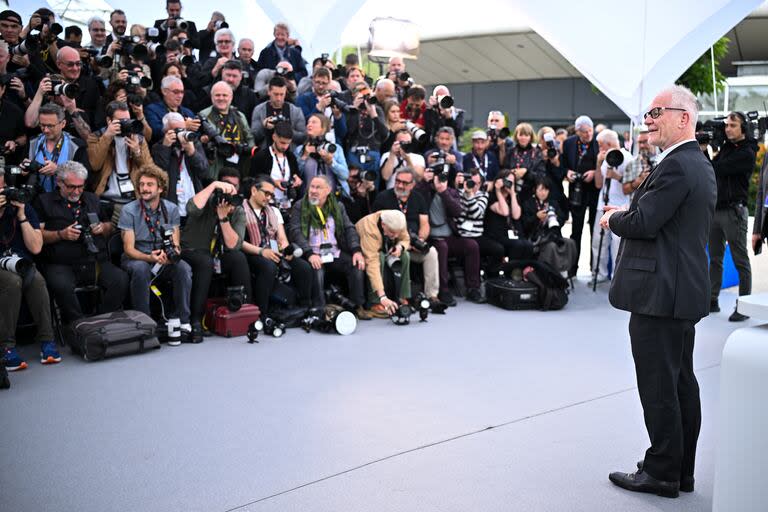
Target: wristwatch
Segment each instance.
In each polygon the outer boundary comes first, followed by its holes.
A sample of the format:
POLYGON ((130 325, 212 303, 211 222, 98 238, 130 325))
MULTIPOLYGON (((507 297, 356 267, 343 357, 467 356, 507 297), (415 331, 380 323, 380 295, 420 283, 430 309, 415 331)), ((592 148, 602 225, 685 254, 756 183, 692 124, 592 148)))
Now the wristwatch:
POLYGON ((228 223, 230 221, 229 217, 226 217, 222 219, 219 219, 219 222, 222 223, 228 223))

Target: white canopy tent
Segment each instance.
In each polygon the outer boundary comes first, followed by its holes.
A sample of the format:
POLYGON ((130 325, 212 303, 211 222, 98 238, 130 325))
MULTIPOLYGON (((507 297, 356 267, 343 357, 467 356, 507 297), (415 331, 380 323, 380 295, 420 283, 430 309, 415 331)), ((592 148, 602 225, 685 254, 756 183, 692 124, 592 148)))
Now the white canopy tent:
MULTIPOLYGON (((672 82, 714 42, 761 4, 761 0, 701 0, 693 1, 643 0, 618 4, 609 0, 595 0, 587 4, 564 0, 552 0, 543 8, 532 9, 529 2, 521 0, 487 0, 480 9, 468 4, 453 10, 444 2, 402 0, 380 1, 344 0, 328 3, 305 0, 240 0, 218 5, 191 3, 184 4, 183 16, 195 20, 202 29, 214 9, 224 12, 235 36, 254 38, 257 49, 271 40, 271 28, 275 21, 287 21, 292 28, 292 35, 301 39, 307 59, 325 52, 331 52, 344 44, 366 44, 370 22, 373 18, 390 16, 409 19, 419 26, 422 39, 429 39, 534 30, 633 120, 637 121, 647 103, 663 86, 672 82)), ((155 1, 137 0, 120 5, 117 0, 109 3, 126 11, 129 23, 140 22, 148 25, 165 14, 163 8, 155 1)), ((105 0, 65 1, 57 0, 49 2, 59 13, 63 4, 76 11, 78 4, 97 5, 104 10, 105 0)), ((37 6, 32 4, 10 2, 26 16, 37 6)))

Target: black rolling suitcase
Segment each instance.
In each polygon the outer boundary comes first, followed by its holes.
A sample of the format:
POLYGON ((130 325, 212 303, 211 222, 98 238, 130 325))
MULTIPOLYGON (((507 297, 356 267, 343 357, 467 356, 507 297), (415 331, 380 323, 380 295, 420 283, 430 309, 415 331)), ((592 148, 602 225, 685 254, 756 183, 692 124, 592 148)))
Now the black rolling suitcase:
POLYGON ((75 321, 64 329, 64 335, 67 343, 75 353, 81 354, 86 359, 91 361, 118 356, 139 353, 152 349, 160 347, 159 341, 156 335, 156 322, 140 311, 127 310, 103 314, 75 321))
POLYGON ((539 305, 538 293, 538 287, 534 284, 524 281, 516 280, 505 278, 491 278, 486 281, 486 294, 487 302, 501 308, 508 310, 527 310, 538 309, 539 305))

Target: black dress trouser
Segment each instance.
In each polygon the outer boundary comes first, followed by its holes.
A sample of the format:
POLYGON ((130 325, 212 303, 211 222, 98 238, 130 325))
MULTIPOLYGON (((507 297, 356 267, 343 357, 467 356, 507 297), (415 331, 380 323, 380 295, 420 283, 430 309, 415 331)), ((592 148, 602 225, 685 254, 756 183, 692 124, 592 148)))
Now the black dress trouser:
MULTIPOLYGON (((203 316, 205 303, 209 293, 210 284, 214 274, 213 258, 209 252, 196 249, 184 249, 181 254, 181 258, 188 263, 192 270, 192 287, 190 305, 192 323, 200 322, 203 316)), ((248 263, 244 253, 239 250, 223 251, 220 257, 222 272, 228 275, 229 286, 244 286, 247 303, 252 303, 253 299, 250 273, 248 263)))
POLYGON ((666 481, 678 481, 683 477, 693 477, 696 448, 701 422, 701 409, 698 384, 693 367, 693 353, 696 321, 648 316, 632 313, 629 324, 632 350, 636 370, 638 389, 644 413, 644 417, 651 444, 645 455, 644 470, 652 477, 666 481))

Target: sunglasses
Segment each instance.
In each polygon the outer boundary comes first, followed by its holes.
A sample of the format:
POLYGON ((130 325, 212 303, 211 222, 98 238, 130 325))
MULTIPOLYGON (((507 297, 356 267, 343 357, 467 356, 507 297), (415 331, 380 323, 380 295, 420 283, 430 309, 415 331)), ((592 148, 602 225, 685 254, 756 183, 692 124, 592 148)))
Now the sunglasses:
POLYGON ((80 61, 62 61, 62 65, 68 68, 79 67, 83 66, 81 61, 80 61))
POLYGON ((659 118, 666 110, 673 111, 677 111, 686 112, 686 109, 669 107, 656 107, 643 114, 643 119, 647 119, 648 115, 653 119, 659 118))
POLYGON ((407 186, 413 183, 412 181, 406 181, 398 179, 396 179, 395 182, 396 186, 397 185, 407 186))
POLYGON ((273 198, 274 196, 274 192, 272 191, 268 191, 259 189, 260 192, 265 195, 265 197, 269 198, 273 198))

